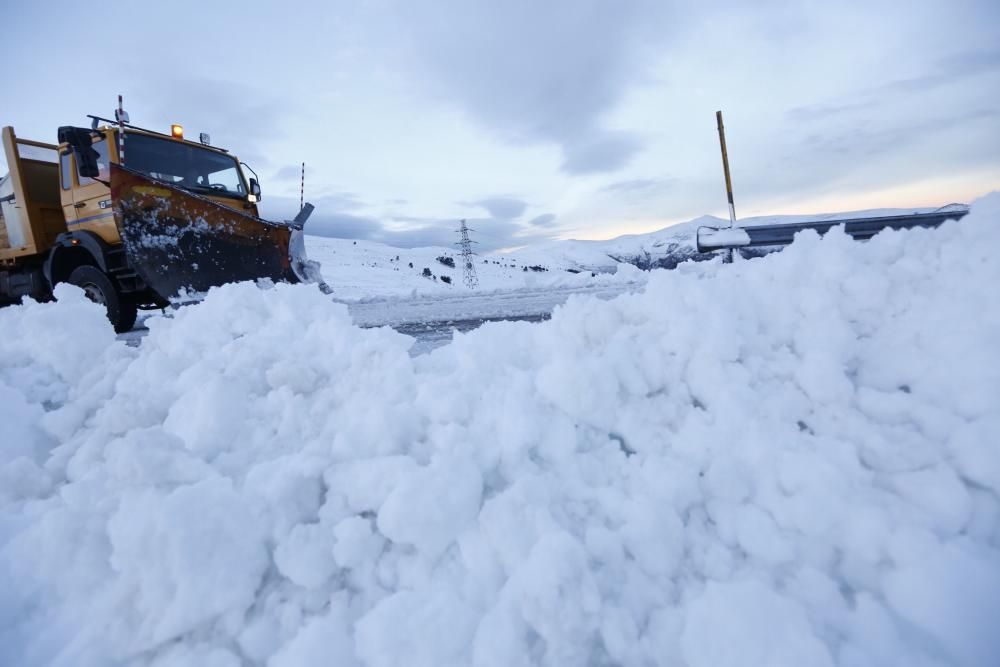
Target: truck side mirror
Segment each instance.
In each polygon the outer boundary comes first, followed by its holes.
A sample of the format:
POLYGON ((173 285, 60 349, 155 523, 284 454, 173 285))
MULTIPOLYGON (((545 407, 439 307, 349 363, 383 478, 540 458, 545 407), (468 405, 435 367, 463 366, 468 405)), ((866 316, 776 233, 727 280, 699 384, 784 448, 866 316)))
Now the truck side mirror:
POLYGON ((68 143, 76 157, 78 172, 81 177, 95 178, 99 176, 98 159, 100 155, 93 147, 92 131, 84 128, 64 126, 58 129, 58 139, 60 143, 68 143))
POLYGON ((97 159, 100 154, 90 146, 74 146, 73 149, 77 162, 79 175, 83 177, 93 178, 97 178, 100 172, 97 159))
POLYGON ((255 178, 251 177, 249 180, 250 194, 255 197, 258 202, 261 198, 261 189, 258 182, 255 178))

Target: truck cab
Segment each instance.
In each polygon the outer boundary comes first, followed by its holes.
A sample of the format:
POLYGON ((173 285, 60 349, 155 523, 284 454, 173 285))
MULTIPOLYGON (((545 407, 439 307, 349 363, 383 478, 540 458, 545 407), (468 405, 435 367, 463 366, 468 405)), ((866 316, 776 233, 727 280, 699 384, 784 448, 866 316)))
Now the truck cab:
MULTIPOLYGON (((257 203, 260 192, 255 179, 247 179, 237 159, 225 150, 185 140, 182 135, 183 130, 176 130, 170 135, 134 128, 125 130, 128 166, 155 179, 173 184, 223 205, 258 217, 257 203)), ((67 227, 76 230, 90 230, 109 243, 120 243, 119 233, 114 221, 109 183, 111 163, 119 164, 118 128, 110 126, 96 128, 91 141, 99 173, 93 178, 81 175, 77 156, 67 142, 59 144, 59 168, 62 206, 67 227)))

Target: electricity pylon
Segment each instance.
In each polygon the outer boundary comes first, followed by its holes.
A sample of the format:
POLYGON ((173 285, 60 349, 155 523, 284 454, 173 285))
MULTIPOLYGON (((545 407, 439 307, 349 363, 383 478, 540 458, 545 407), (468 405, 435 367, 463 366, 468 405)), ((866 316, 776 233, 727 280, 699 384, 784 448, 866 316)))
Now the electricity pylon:
POLYGON ((469 231, 475 231, 467 227, 465 219, 462 219, 460 229, 456 230, 461 234, 461 240, 455 244, 460 246, 461 250, 463 265, 463 283, 470 289, 475 289, 478 285, 478 279, 475 267, 473 261, 473 257, 477 254, 472 251, 471 244, 476 242, 469 239, 469 231))

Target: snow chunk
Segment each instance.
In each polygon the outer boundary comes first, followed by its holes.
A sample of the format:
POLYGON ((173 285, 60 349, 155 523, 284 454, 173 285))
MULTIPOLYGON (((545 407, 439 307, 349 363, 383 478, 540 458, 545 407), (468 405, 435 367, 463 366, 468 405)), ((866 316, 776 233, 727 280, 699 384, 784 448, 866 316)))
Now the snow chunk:
POLYGON ((915 637, 914 641, 925 641, 930 638, 943 648, 956 664, 986 667, 995 663, 1000 651, 1000 640, 995 633, 995 620, 1000 614, 1000 572, 996 565, 996 552, 960 542, 909 554, 902 566, 886 578, 886 597, 890 607, 927 636, 915 637))
POLYGON ((381 533, 393 541, 413 545, 422 551, 433 552, 443 550, 478 514, 483 487, 481 472, 472 461, 463 457, 444 457, 429 465, 404 476, 386 499, 378 513, 378 527, 381 533))
POLYGON ((291 642, 280 649, 267 663, 268 667, 301 667, 305 665, 332 664, 341 667, 353 667, 360 664, 355 656, 354 643, 348 631, 349 615, 343 605, 335 604, 331 610, 324 616, 307 621, 291 642))
POLYGON ((333 573, 337 567, 333 557, 334 540, 332 532, 328 527, 318 524, 300 525, 294 527, 286 538, 279 542, 275 550, 274 559, 279 571, 295 583, 305 588, 316 588, 323 584, 333 573))
POLYGON ((704 592, 691 603, 681 641, 684 659, 692 667, 739 667, 747 664, 774 667, 809 665, 820 667, 834 664, 832 657, 818 637, 814 634, 806 615, 799 605, 779 595, 770 587, 756 581, 726 583, 708 582, 704 592))
POLYGON ((136 648, 146 648, 184 634, 208 620, 226 613, 242 613, 253 603, 253 594, 267 565, 267 555, 260 535, 244 505, 228 480, 216 479, 180 487, 165 496, 151 490, 126 495, 107 526, 111 545, 111 564, 116 573, 116 597, 131 602, 132 609, 122 608, 120 614, 134 614, 138 622, 136 648))

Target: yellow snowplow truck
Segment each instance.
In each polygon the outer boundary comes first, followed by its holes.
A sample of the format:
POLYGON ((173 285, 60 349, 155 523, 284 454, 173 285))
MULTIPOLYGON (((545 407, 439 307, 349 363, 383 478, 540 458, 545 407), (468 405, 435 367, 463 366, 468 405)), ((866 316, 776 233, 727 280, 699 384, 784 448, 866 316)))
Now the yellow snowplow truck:
POLYGON ((180 301, 193 300, 213 286, 236 281, 266 279, 273 281, 322 283, 317 264, 306 259, 302 228, 313 207, 307 203, 295 220, 278 223, 260 219, 257 204, 262 194, 256 178, 247 178, 238 159, 223 149, 210 146, 205 134, 198 143, 184 139, 182 126, 173 125, 169 135, 98 117, 88 127, 59 127, 57 144, 19 139, 11 126, 2 128, 2 142, 9 173, 0 180, 0 305, 15 304, 27 295, 37 300, 51 300, 54 285, 64 282, 81 286, 92 300, 103 303, 117 332, 132 329, 139 309, 161 308, 180 301))

